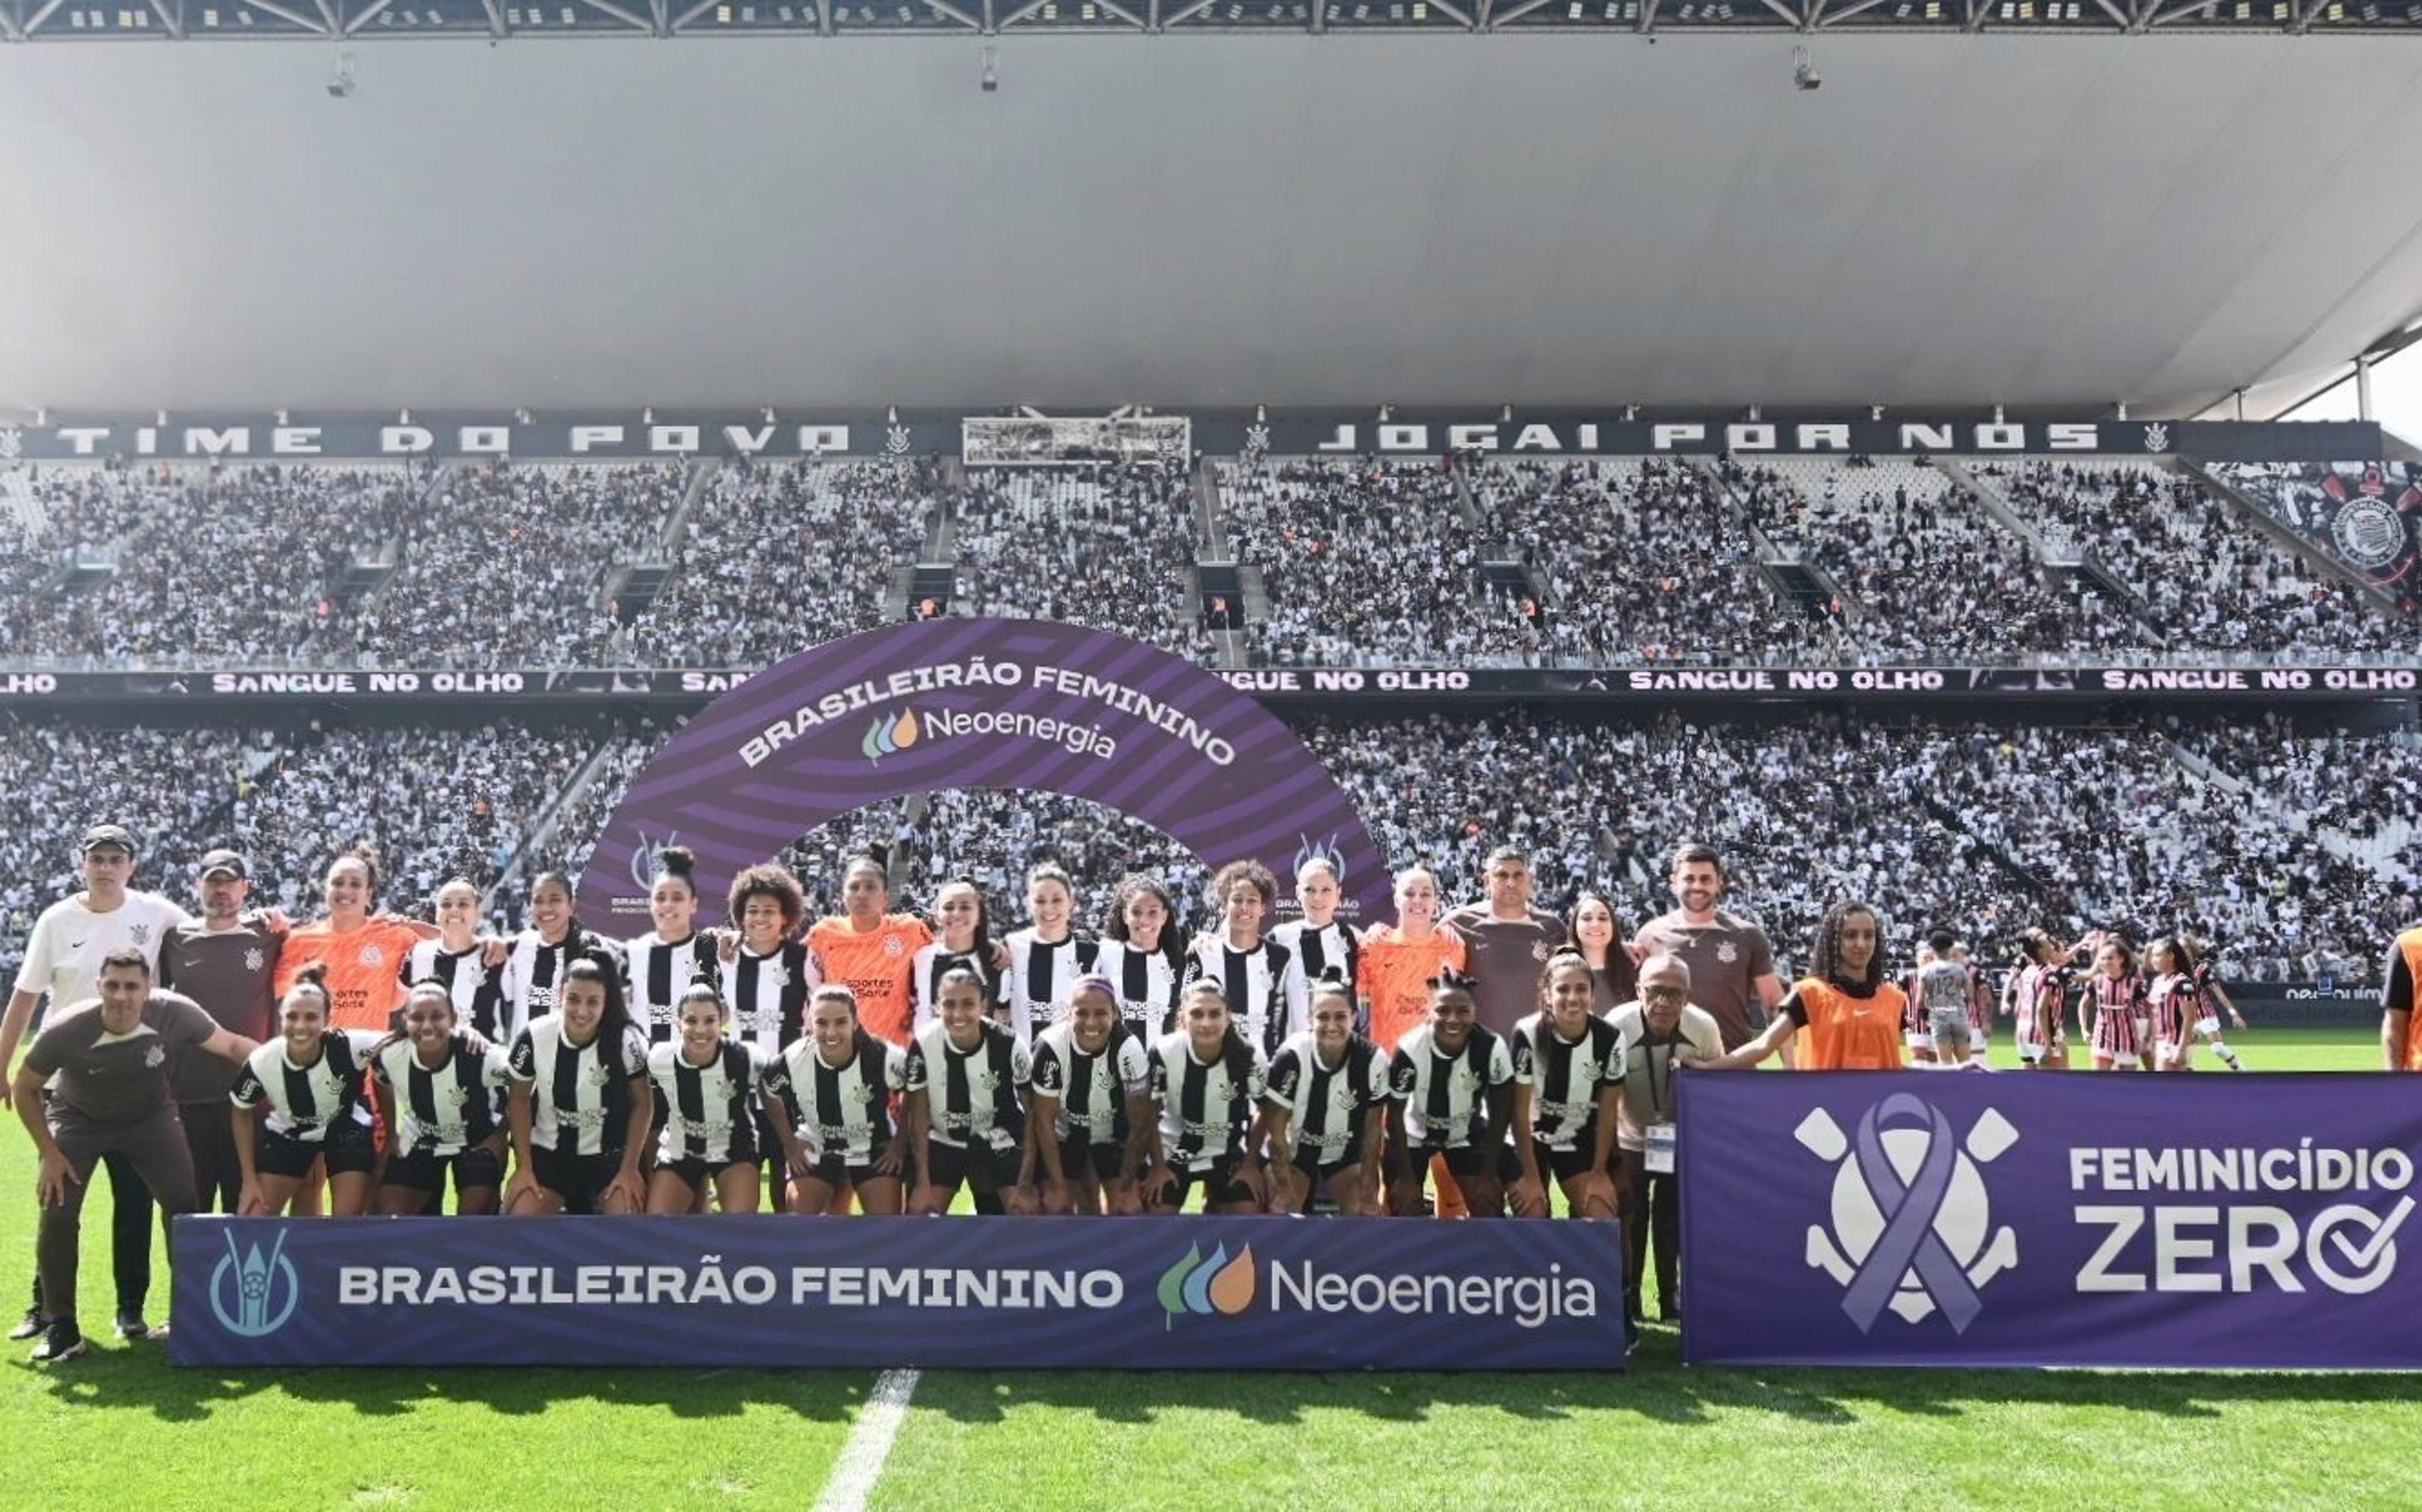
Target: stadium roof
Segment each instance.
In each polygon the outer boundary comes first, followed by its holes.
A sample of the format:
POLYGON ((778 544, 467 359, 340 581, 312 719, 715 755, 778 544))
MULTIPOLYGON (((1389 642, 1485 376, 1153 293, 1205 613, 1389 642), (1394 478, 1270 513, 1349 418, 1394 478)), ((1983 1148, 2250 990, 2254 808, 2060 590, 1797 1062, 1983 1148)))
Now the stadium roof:
POLYGON ((2083 405, 2127 399, 2147 414, 2191 413, 2242 386, 2284 394, 2422 316, 2422 42, 2325 35, 2304 37, 1909 35, 1548 36, 1256 35, 758 39, 747 44, 361 45, 337 99, 334 47, 0 46, 0 132, 10 164, 0 212, 0 406, 146 408, 653 404, 1769 404, 2083 405), (1821 90, 1794 87, 1795 45, 1810 45, 1821 90))

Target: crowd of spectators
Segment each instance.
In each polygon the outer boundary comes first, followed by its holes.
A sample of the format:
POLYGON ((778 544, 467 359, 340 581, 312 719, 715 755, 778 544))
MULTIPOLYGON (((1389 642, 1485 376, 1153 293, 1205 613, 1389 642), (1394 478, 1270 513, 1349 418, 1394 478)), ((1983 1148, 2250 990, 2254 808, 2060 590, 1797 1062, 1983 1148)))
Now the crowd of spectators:
POLYGON ((1472 466, 1470 475, 1486 534, 1549 577, 1554 600, 1541 616, 1538 644, 1548 655, 1584 663, 1836 659, 1839 627, 1782 596, 1760 569, 1747 532, 1698 466, 1682 458, 1491 460, 1472 466))
POLYGON ((389 666, 575 665, 593 662, 611 627, 604 592, 614 566, 653 558, 684 487, 684 472, 678 464, 524 464, 459 470, 442 479, 415 514, 397 570, 360 608, 351 632, 369 660, 389 666))
POLYGON ((2051 539, 2067 539, 2142 600, 2144 621, 2162 645, 2179 649, 2253 652, 2366 652, 2414 648, 2414 631, 2374 609, 2348 585, 2316 574, 2304 561, 2230 518, 2225 506, 2191 478, 2140 466, 2097 466, 2038 460, 1980 468, 2020 517, 2051 539))
POLYGON ((754 668, 771 663, 814 645, 883 624, 894 573, 915 559, 948 497, 939 465, 930 461, 812 461, 728 463, 708 481, 672 552, 672 575, 651 605, 632 618, 617 655, 626 664, 754 668))
POLYGON ((2079 653, 2141 647, 2146 638, 2126 603, 2102 600, 2073 577, 2048 573, 2024 542, 1986 517, 1975 496, 1938 471, 1906 461, 1848 459, 1842 461, 1794 460, 1735 467, 1731 475, 1756 526, 1779 548, 1824 574, 1850 600, 1845 635, 1860 661, 1878 663, 2004 659, 2043 652, 2079 653))
POLYGON ((2305 732, 2275 713, 2249 725, 2204 725, 2181 735, 2179 742, 2239 782, 2257 803, 2287 810, 2337 839, 2392 877, 2422 878, 2422 746, 2411 733, 2305 732))
POLYGON ((1120 631, 1200 660, 1210 650, 1191 577, 1196 553, 1195 498, 1184 463, 1143 462, 1092 471, 1016 470, 983 478, 955 501, 953 538, 957 566, 952 608, 967 615, 1042 618, 1120 631))
POLYGON ((556 795, 594 748, 589 730, 500 721, 477 728, 338 728, 302 735, 234 805, 227 834, 255 860, 255 896, 307 918, 321 913, 321 881, 330 860, 366 840, 382 855, 382 908, 426 916, 432 895, 446 881, 460 876, 484 887, 495 881, 556 795))
MULTIPOLYGON (((1671 715, 1645 724, 1436 715, 1311 725, 1306 739, 1354 797, 1390 865, 1428 865, 1450 899, 1478 897, 1486 851, 1508 840, 1530 848, 1542 904, 1564 909, 1583 886, 1607 892, 1631 925, 1665 909, 1664 861, 1678 841, 1703 838, 1726 854, 1734 907, 1760 920, 1788 958, 1801 962, 1822 909, 1849 895, 1879 904, 1900 959, 1928 927, 1944 925, 2000 956, 2020 928, 2039 924, 2067 939, 2101 926, 2146 933, 2185 926, 2216 942, 2224 974, 2240 978, 2369 978, 2383 942, 2422 910, 2411 872, 2344 859, 2288 815, 2348 835, 2392 834, 2422 794, 2422 755, 2392 735, 2284 738, 2286 756, 2217 725, 2058 728, 1806 718, 1789 723, 1700 725, 1671 715), (2170 746, 2175 740, 2265 789, 2262 803, 2196 775, 2170 746)), ((36 820, 0 836, 0 949, 18 950, 38 909, 74 886, 72 837, 102 818, 128 823, 143 849, 136 885, 189 896, 194 856, 229 840, 253 856, 260 900, 312 917, 327 861, 364 838, 387 861, 384 906, 419 912, 436 885, 458 874, 487 886, 519 855, 495 917, 512 923, 527 877, 548 865, 576 872, 661 732, 502 720, 480 729, 157 729, 26 720, 0 740, 0 778, 36 820), (604 740, 606 758, 543 848, 521 854, 537 825, 604 740)), ((1044 794, 966 791, 902 801, 841 816, 787 850, 819 912, 836 910, 841 864, 851 852, 877 847, 892 861, 900 907, 925 907, 939 881, 967 874, 984 885, 1002 928, 1021 922, 1025 868, 1052 859, 1073 873, 1089 927, 1128 870, 1163 877, 1191 927, 1205 922, 1203 868, 1157 831, 1080 802, 1044 794)))
POLYGON ((76 847, 79 837, 93 822, 120 822, 135 836, 139 850, 135 886, 164 893, 190 910, 197 907, 192 871, 201 853, 228 834, 232 806, 260 782, 259 769, 280 745, 272 731, 238 726, 195 726, 165 729, 52 720, 0 720, 0 791, 8 795, 9 821, 0 827, 0 973, 12 981, 34 921, 49 903, 82 887, 76 847))
POLYGON ((1220 503, 1239 564, 1260 571, 1267 602, 1266 619, 1248 628, 1247 653, 1257 662, 1321 665, 1465 665, 1519 659, 1528 648, 1522 618, 1488 588, 1482 568, 1482 542, 1466 519, 1455 475, 1438 460, 1258 458, 1219 467, 1220 503))

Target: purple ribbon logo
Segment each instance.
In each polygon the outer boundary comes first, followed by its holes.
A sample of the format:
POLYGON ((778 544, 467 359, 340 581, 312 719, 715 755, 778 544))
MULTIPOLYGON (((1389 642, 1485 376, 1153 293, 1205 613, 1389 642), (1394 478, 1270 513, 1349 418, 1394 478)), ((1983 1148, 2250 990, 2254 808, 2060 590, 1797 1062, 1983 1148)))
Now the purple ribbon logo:
POLYGON ((1993 1227, 1981 1167, 2016 1143, 2016 1130, 1990 1109, 1981 1115, 1963 1145, 1942 1112, 1913 1093, 1895 1093, 1864 1112, 1849 1138, 1823 1109, 1814 1110, 1795 1132, 1801 1146, 1836 1165, 1830 1226, 1813 1225, 1808 1234, 1808 1263, 1843 1286, 1842 1310, 1864 1333, 1890 1310, 1912 1324, 1940 1310, 1957 1333, 1964 1333, 1984 1309, 1979 1288, 2018 1260, 2014 1230, 1993 1227))

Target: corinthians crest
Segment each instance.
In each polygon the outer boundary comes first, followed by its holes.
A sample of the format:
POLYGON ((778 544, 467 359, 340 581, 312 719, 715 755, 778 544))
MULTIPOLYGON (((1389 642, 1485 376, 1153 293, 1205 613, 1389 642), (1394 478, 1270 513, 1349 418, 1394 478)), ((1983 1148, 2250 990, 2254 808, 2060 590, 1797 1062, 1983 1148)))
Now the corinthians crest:
POLYGON ((2014 1228, 1992 1226, 1990 1192, 1981 1170, 2014 1146, 2020 1135, 1997 1112, 1988 1109, 1961 1141, 1942 1113, 1912 1093, 1895 1093, 1870 1107, 1848 1135, 1822 1107, 1812 1111, 1793 1132, 1803 1148, 1837 1167, 1831 1195, 1830 1224, 1811 1224, 1806 1235, 1806 1263, 1843 1286, 1842 1310, 1864 1333, 1871 1331, 1885 1310, 1914 1325, 1938 1311, 1962 1334, 1984 1309, 1979 1290, 2019 1260, 2014 1228))

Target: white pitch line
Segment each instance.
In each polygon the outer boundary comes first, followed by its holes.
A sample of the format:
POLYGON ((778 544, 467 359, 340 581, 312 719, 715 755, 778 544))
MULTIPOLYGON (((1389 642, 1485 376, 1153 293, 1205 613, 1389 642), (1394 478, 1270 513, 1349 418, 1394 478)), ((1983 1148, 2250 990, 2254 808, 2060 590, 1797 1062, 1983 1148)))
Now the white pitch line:
POLYGON ((815 1512, 863 1512, 903 1425, 920 1376, 917 1370, 892 1370, 880 1373, 866 1405, 853 1427, 842 1453, 815 1506, 815 1512))

